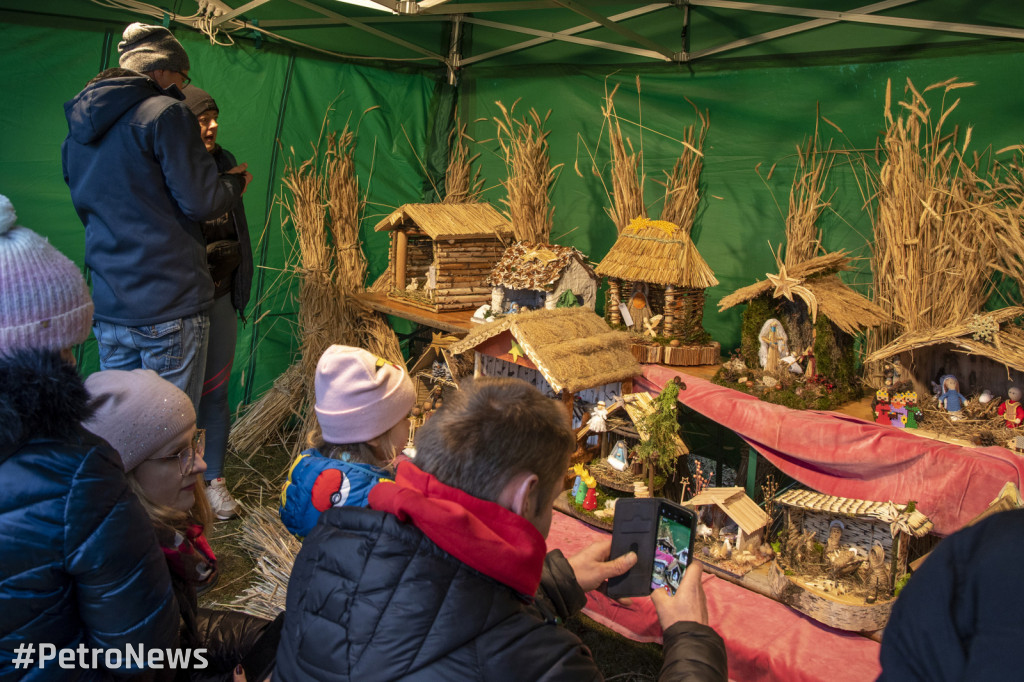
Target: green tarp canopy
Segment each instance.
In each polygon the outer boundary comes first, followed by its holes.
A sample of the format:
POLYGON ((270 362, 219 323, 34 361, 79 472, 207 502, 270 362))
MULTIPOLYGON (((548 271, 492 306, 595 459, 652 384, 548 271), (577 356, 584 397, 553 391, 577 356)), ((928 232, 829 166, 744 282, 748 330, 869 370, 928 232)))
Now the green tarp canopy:
MULTIPOLYGON (((397 14, 330 0, 156 0, 148 4, 132 0, 1 0, 0 192, 12 199, 22 224, 41 233, 76 262, 82 263, 83 233, 61 176, 60 145, 67 131, 62 108, 100 69, 116 65, 116 44, 126 23, 167 23, 191 55, 193 82, 212 93, 221 108, 219 140, 256 176, 245 197, 258 268, 247 323, 240 331, 232 384, 232 403, 257 398, 290 363, 296 351, 295 282, 282 270, 294 235, 279 205, 285 164, 306 159, 323 132, 358 125, 357 172, 369 202, 362 229, 372 282, 387 265, 387 236, 371 227, 400 204, 434 200, 443 182, 445 152, 456 104, 479 153, 487 200, 500 207, 506 173, 494 139, 498 102, 516 106, 516 115, 548 111, 552 164, 563 164, 552 193, 555 242, 577 247, 596 262, 606 254, 617 234, 606 214, 606 188, 591 166, 607 174, 607 135, 602 136, 601 100, 613 87, 623 132, 643 155, 648 205, 656 218, 663 189, 657 184, 681 152, 680 131, 696 119, 690 101, 710 115, 700 209, 693 232, 695 243, 721 283, 709 291, 704 326, 726 349, 739 344, 739 308, 717 314, 717 300, 775 267, 769 247, 780 244, 797 148, 815 129, 817 111, 835 126, 819 122, 822 137, 836 147, 871 151, 881 130, 887 80, 898 100, 908 79, 920 88, 954 77, 977 85, 953 93, 962 100, 949 120, 972 131, 971 148, 981 154, 1024 143, 1024 16, 1018 0, 894 0, 866 5, 806 0, 777 5, 719 0, 640 4, 598 0, 376 1, 397 14), (200 8, 212 15, 195 21, 200 8)), ((821 219, 825 247, 868 257, 871 233, 870 205, 851 165, 840 159, 830 177, 831 204, 821 219)), ((865 259, 845 279, 866 294, 871 272, 865 259)), ((96 369, 94 344, 85 351, 85 371, 96 369)))

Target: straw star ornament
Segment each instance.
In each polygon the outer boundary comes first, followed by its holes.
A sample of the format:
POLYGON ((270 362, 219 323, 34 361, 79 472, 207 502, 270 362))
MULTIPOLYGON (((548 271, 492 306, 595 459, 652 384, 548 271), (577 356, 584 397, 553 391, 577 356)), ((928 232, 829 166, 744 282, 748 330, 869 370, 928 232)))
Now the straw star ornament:
POLYGON ((779 298, 783 297, 792 302, 795 295, 806 303, 811 317, 812 323, 816 323, 817 305, 817 299, 811 291, 802 285, 805 280, 789 276, 786 266, 777 259, 777 263, 779 270, 778 274, 766 273, 766 278, 774 285, 773 298, 779 298))

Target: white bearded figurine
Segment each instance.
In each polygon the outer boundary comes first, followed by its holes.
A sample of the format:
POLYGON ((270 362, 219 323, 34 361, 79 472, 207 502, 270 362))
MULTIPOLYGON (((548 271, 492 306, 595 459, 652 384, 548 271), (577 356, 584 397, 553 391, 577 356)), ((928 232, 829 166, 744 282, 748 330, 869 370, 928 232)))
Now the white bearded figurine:
POLYGON ((590 418, 587 425, 590 431, 597 433, 603 433, 607 431, 607 416, 608 412, 604 401, 599 401, 591 412, 590 418))

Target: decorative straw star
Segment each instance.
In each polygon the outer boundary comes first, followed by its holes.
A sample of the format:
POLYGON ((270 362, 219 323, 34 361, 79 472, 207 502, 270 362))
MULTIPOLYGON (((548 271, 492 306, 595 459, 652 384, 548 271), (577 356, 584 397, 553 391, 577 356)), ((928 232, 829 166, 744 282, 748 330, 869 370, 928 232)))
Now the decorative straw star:
POLYGON ((510 348, 509 353, 516 362, 518 362, 519 358, 525 355, 524 351, 516 340, 512 339, 510 348))
POLYGON ((812 322, 816 324, 817 300, 813 293, 801 284, 805 280, 789 276, 786 266, 781 259, 781 247, 780 253, 776 255, 776 261, 779 271, 777 275, 766 273, 766 277, 774 286, 773 297, 778 298, 783 297, 792 302, 795 294, 806 303, 812 322))

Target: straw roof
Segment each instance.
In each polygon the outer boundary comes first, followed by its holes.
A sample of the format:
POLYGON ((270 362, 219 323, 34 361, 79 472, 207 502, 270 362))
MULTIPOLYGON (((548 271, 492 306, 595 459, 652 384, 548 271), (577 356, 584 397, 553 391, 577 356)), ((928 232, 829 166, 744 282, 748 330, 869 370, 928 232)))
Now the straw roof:
MULTIPOLYGON (((852 335, 863 329, 877 326, 889 320, 888 315, 876 304, 853 290, 839 279, 837 272, 846 269, 851 259, 843 252, 834 252, 803 261, 789 269, 787 275, 794 280, 800 280, 800 285, 810 291, 816 300, 818 310, 845 332, 852 335)), ((739 304, 745 303, 761 295, 772 292, 776 285, 768 278, 737 290, 719 301, 719 312, 739 304)))
POLYGON ((630 351, 630 336, 624 332, 613 332, 604 320, 587 308, 564 308, 549 310, 545 309, 510 315, 479 327, 462 340, 449 347, 452 354, 462 354, 508 330, 556 393, 564 390, 575 392, 625 380, 640 374, 642 370, 630 351))
POLYGON ((443 237, 468 238, 489 236, 508 237, 512 232, 512 227, 508 220, 488 203, 434 203, 432 204, 407 204, 400 207, 382 220, 374 227, 375 231, 392 231, 415 225, 432 239, 443 237))
POLYGON ((885 359, 901 353, 938 344, 950 344, 968 353, 983 356, 1017 370, 1024 371, 1024 332, 1017 328, 999 329, 1001 324, 1024 315, 1024 307, 1014 306, 970 318, 954 324, 941 328, 903 334, 888 345, 872 353, 864 361, 871 362, 885 359), (979 330, 979 323, 987 323, 994 326, 991 341, 975 339, 973 335, 979 330))
POLYGON ((741 487, 719 487, 715 488, 707 488, 682 504, 688 507, 698 507, 714 504, 736 523, 745 534, 749 535, 764 527, 769 521, 768 515, 749 497, 741 487))
POLYGON ((534 242, 519 241, 507 249, 486 280, 487 284, 504 286, 514 289, 537 289, 552 290, 564 272, 573 260, 578 261, 596 281, 597 277, 584 255, 574 247, 553 245, 534 242))
POLYGON ((776 503, 785 506, 805 510, 825 512, 838 516, 859 517, 890 524, 895 522, 908 525, 906 530, 919 538, 932 529, 933 523, 917 510, 907 515, 907 505, 902 505, 891 502, 878 502, 833 496, 805 489, 792 489, 776 497, 776 503))
POLYGON ((705 289, 719 284, 713 272, 701 256, 693 242, 686 232, 673 223, 637 218, 621 233, 608 253, 595 270, 598 275, 633 282, 643 282, 692 289, 705 289))

